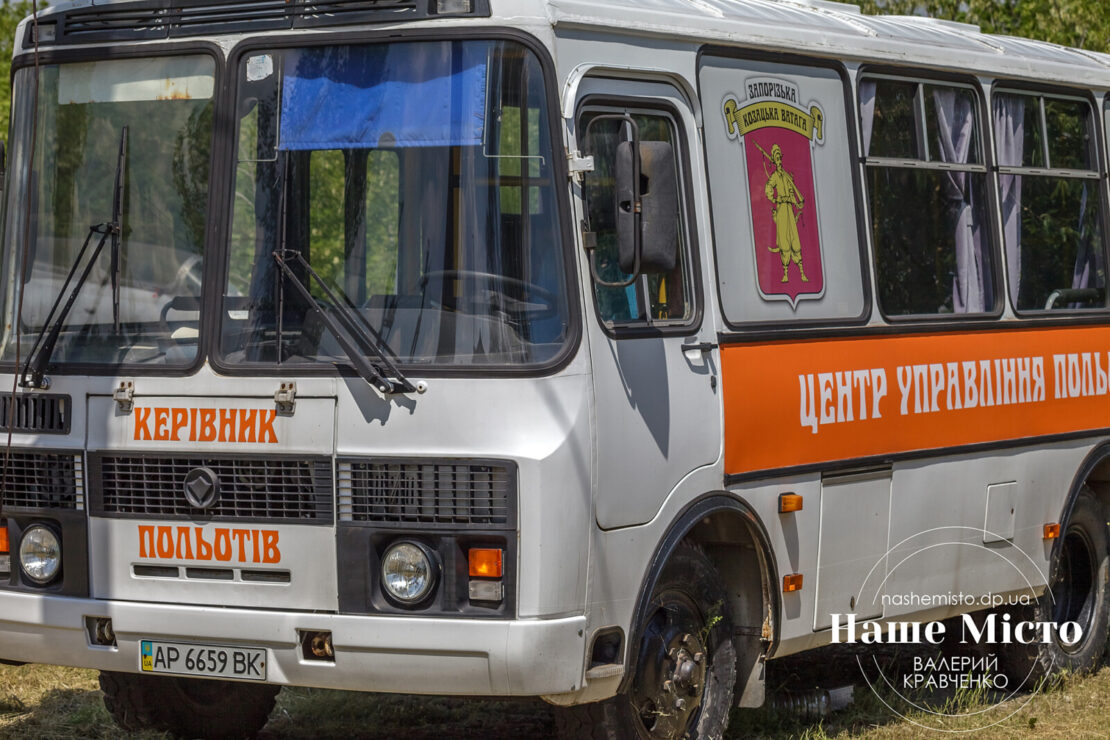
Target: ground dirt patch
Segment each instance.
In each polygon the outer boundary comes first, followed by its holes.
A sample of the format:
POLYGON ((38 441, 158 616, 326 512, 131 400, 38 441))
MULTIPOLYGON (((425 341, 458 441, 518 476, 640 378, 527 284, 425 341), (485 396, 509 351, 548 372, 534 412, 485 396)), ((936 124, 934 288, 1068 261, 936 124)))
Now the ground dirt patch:
MULTIPOLYGON (((296 688, 283 690, 261 740, 283 740, 287 738, 339 738, 423 740, 450 738, 493 740, 546 740, 553 737, 553 709, 540 701, 501 701, 383 695, 296 688)), ((64 740, 83 738, 117 738, 123 736, 103 708, 94 671, 44 666, 0 667, 0 738, 46 738, 64 740)), ((1023 694, 1011 700, 1010 708, 1018 711, 991 728, 970 733, 977 740, 1110 738, 1110 666, 1089 677, 1064 677, 1035 695, 1023 694)), ((876 740, 953 737, 915 726, 913 713, 906 720, 896 717, 865 687, 856 689, 856 702, 849 708, 818 720, 772 709, 733 712, 728 739, 752 738, 818 740, 833 738, 876 740)), ((851 679, 856 669, 854 657, 841 652, 818 652, 806 658, 771 662, 768 678, 777 687, 798 691, 851 679)), ((966 695, 954 697, 963 712, 994 704, 982 696, 966 695)), ((164 739, 160 733, 139 733, 128 736, 140 740, 164 739)), ((971 718, 966 723, 954 722, 950 729, 958 732, 976 726, 971 718)))

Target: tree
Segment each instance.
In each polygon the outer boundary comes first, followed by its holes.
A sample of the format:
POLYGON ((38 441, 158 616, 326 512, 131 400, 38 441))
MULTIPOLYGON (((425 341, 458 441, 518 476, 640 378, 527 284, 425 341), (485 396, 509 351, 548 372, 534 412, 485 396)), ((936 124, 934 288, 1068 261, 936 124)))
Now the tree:
MULTIPOLYGON (((28 0, 19 0, 15 2, 4 0, 0 5, 0 138, 6 138, 8 134, 11 92, 10 69, 16 30, 20 21, 32 13, 32 2, 28 0)), ((46 6, 46 2, 38 2, 40 13, 46 6)))
POLYGON ((866 14, 918 14, 979 25, 985 33, 1027 37, 1094 51, 1110 52, 1110 13, 1106 12, 1103 0, 862 0, 857 3, 866 14))

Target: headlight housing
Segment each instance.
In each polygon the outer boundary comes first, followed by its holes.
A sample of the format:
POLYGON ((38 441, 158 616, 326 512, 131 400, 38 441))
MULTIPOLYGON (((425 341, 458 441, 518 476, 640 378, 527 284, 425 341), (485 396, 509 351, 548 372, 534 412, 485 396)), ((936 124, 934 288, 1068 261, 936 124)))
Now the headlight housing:
POLYGON ((39 524, 30 527, 24 532, 20 542, 19 561, 24 575, 35 584, 44 585, 54 580, 60 571, 62 562, 61 543, 56 533, 47 526, 39 524))
POLYGON ((405 606, 416 606, 431 596, 435 589, 440 568, 438 556, 429 548, 421 543, 410 541, 399 541, 390 545, 383 554, 381 564, 381 581, 383 590, 387 596, 405 606))

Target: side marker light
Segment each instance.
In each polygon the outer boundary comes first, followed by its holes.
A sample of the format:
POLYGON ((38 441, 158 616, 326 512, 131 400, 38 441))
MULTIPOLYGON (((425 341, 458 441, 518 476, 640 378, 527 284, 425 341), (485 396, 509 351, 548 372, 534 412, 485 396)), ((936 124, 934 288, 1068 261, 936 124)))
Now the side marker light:
POLYGON ((789 593, 799 591, 802 589, 803 581, 803 574, 797 573, 784 576, 783 581, 783 593, 789 593))
POLYGON ((792 493, 784 493, 779 496, 779 513, 789 513, 803 510, 803 496, 792 493))
POLYGON ((1060 537, 1061 527, 1059 523, 1051 523, 1049 524, 1045 524, 1043 530, 1043 538, 1046 540, 1051 540, 1060 537))

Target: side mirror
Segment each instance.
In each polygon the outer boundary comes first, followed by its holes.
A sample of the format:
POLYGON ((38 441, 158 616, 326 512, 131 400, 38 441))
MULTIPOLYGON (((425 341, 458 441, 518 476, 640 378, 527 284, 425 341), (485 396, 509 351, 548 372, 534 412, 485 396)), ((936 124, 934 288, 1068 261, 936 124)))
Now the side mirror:
POLYGON ((633 142, 618 143, 616 162, 616 198, 619 266, 624 273, 635 273, 637 264, 641 273, 667 273, 674 269, 677 259, 677 240, 678 186, 672 146, 668 142, 644 141, 639 143, 639 163, 634 155, 633 142))
MULTIPOLYGON (((672 146, 668 142, 641 141, 638 126, 634 118, 627 114, 602 114, 591 118, 581 139, 590 144, 594 143, 591 134, 595 125, 602 121, 617 120, 629 129, 630 141, 618 142, 611 152, 614 163, 612 187, 614 201, 618 267, 628 278, 615 282, 606 281, 600 276, 596 261, 597 236, 590 228, 588 215, 584 224, 585 246, 588 251, 591 276, 596 284, 606 287, 625 287, 631 285, 641 274, 670 272, 677 262, 678 198, 678 182, 672 146)), ((599 152, 588 152, 596 156, 606 156, 599 152)))

